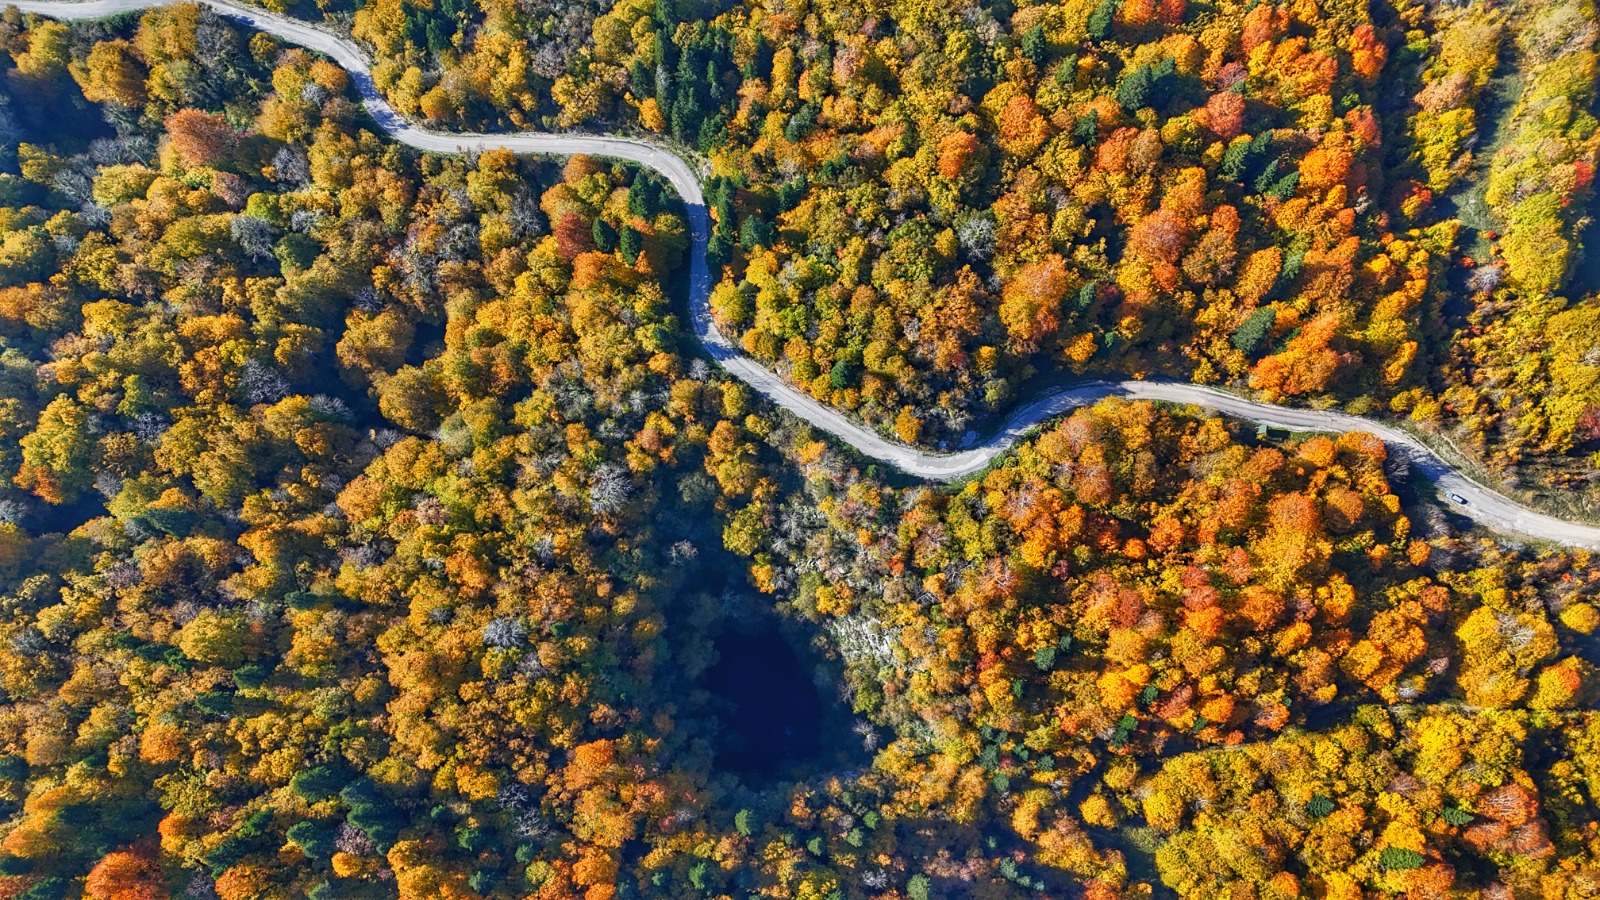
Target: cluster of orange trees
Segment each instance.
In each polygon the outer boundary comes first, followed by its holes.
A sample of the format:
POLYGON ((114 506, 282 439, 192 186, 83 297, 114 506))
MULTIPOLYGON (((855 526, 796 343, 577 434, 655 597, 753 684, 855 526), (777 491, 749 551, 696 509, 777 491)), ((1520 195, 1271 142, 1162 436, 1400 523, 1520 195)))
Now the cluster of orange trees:
MULTIPOLYGON (((689 240, 673 197, 648 173, 599 161, 422 156, 388 143, 364 119, 339 69, 189 5, 89 25, 0 16, 0 877, 2 898, 882 898, 1075 896, 1580 898, 1600 888, 1600 687, 1592 664, 1600 572, 1587 554, 1524 550, 1457 536, 1422 484, 1369 436, 1270 441, 1194 411, 1110 401, 1046 427, 988 473, 951 489, 904 483, 868 467, 699 360, 672 298, 689 240), (773 616, 822 674, 849 748, 754 779, 718 762, 719 707, 702 677, 752 608, 773 616)), ((621 115, 710 148, 722 280, 717 308, 752 348, 831 401, 888 416, 907 438, 954 433, 969 394, 998 404, 1031 366, 1205 366, 1283 394, 1404 395, 1426 410, 1440 381, 1489 362, 1472 343, 1443 348, 1459 236, 1425 194, 1469 179, 1470 114, 1498 64, 1444 53, 1442 34, 1490 34, 1528 63, 1502 127, 1545 143, 1493 156, 1487 202, 1506 216, 1502 284, 1477 293, 1476 340, 1517 374, 1471 381, 1478 402, 1537 418, 1516 393, 1544 385, 1547 412, 1589 387, 1590 308, 1539 293, 1511 246, 1552 233, 1576 251, 1576 209, 1545 233, 1529 211, 1565 182, 1525 174, 1537 158, 1584 171, 1592 17, 1413 7, 1215 6, 1129 2, 1024 8, 1003 24, 983 10, 618 7, 593 16, 594 43, 523 62, 560 104, 489 90, 538 15, 567 35, 585 9, 368 6, 354 24, 399 64, 384 83, 415 92, 421 112, 463 122, 621 115), (1439 123, 1406 136, 1387 78, 1413 78, 1439 123), (1563 327, 1533 359, 1503 338, 1541 315, 1563 327), (1456 141, 1421 154, 1415 185, 1388 171, 1422 143, 1456 141), (920 397, 937 386, 951 411, 939 425, 920 397)))

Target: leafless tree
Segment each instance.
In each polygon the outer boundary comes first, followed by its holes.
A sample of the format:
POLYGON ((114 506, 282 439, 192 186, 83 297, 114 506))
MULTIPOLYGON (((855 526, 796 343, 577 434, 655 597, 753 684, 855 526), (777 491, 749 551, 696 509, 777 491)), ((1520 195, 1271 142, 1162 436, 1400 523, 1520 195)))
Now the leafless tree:
POLYGON ((273 367, 259 360, 249 360, 241 367, 239 379, 239 388, 242 399, 252 405, 266 403, 275 403, 289 394, 290 386, 286 378, 273 367))
POLYGON ((508 617, 500 617, 493 620, 484 627, 483 639, 486 646, 502 649, 512 649, 522 646, 527 636, 526 627, 516 619, 508 617))
POLYGON ((286 146, 277 151, 272 160, 277 179, 298 186, 302 186, 309 183, 311 179, 308 159, 303 152, 297 148, 286 146))
POLYGON ((0 524, 19 524, 27 514, 28 510, 26 505, 18 501, 10 499, 0 500, 0 524))
POLYGON ((626 504, 632 491, 632 482, 625 469, 616 463, 605 463, 591 476, 589 496, 591 505, 595 512, 604 515, 613 514, 621 510, 626 504))
POLYGON ((981 261, 990 258, 994 252, 995 236, 995 222, 988 214, 974 214, 961 218, 956 224, 955 231, 959 246, 969 259, 981 261))
POLYGON ((234 216, 230 224, 230 232, 233 239, 249 257, 260 260, 271 259, 276 230, 265 220, 249 215, 234 216))
POLYGON ((1475 268, 1468 279, 1468 288, 1476 293, 1488 293, 1497 289, 1502 283, 1504 276, 1503 270, 1498 265, 1485 265, 1475 268))

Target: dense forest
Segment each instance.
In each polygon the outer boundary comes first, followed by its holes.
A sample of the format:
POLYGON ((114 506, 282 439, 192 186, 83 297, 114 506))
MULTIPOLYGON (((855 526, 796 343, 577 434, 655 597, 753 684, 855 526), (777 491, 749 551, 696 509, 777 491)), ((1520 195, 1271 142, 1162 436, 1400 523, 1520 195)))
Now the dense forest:
POLYGON ((445 127, 631 127, 705 154, 711 164, 718 317, 750 353, 817 397, 909 442, 956 446, 1048 381, 1085 373, 1175 377, 1406 420, 1516 488, 1519 481, 1568 513, 1600 514, 1589 474, 1600 437, 1594 332, 1599 262, 1582 257, 1600 151, 1595 105, 1600 26, 1593 0, 1453 3, 1071 0, 1051 4, 622 0, 614 5, 378 0, 357 10, 338 2, 287 8, 347 28, 374 52, 376 80, 401 111, 445 127))
MULTIPOLYGON (((9 12, 0 17, 0 870, 0 898, 806 898, 1586 898, 1600 892, 1600 569, 1587 553, 1518 547, 1463 530, 1422 480, 1370 436, 1271 438, 1199 411, 1111 400, 1047 426, 984 475, 945 489, 881 473, 717 373, 683 326, 679 296, 688 234, 676 200, 653 176, 603 161, 419 155, 382 139, 338 68, 190 5, 71 26, 9 12), (816 693, 824 738, 763 768, 738 765, 723 663, 753 634, 777 634, 816 693)), ((370 5, 352 24, 397 65, 385 85, 427 117, 470 125, 637 116, 709 153, 724 275, 718 310, 751 347, 822 396, 925 440, 972 427, 957 411, 1003 404, 1036 369, 1165 371, 1463 423, 1530 456, 1584 448, 1595 368, 1592 305, 1567 300, 1595 155, 1593 7, 1571 2, 1525 8, 1316 5, 1063 4, 1015 11, 843 8, 681 10, 370 5), (1495 255, 1466 272, 1455 206, 1493 216, 1495 255), (1475 108, 1493 96, 1504 149, 1477 161, 1475 108), (1501 61, 1459 55, 1487 46, 1516 61, 1518 83, 1496 82, 1501 61)))

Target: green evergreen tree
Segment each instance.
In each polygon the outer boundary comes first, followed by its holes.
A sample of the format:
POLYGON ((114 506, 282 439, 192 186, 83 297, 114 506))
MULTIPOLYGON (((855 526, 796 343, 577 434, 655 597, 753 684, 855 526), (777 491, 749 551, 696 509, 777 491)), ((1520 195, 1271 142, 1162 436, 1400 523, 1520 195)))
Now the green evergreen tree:
POLYGON ((1277 181, 1265 192, 1280 200, 1286 200, 1293 196, 1300 179, 1300 171, 1292 171, 1277 181))
POLYGON ((1253 354, 1271 329, 1276 319, 1275 311, 1270 307, 1263 307, 1255 311, 1241 323, 1232 335, 1231 342, 1234 348, 1245 354, 1253 354))
POLYGON ((286 833, 287 839, 301 849, 308 858, 318 861, 324 861, 331 858, 336 849, 334 829, 326 823, 309 820, 304 820, 290 827, 286 833))
POLYGON ((628 191, 628 209, 631 215, 646 219, 652 219, 659 210, 661 190, 659 184, 641 174, 635 178, 628 191))
POLYGON ((1063 88, 1070 88, 1076 84, 1078 75, 1078 66, 1079 58, 1077 54, 1071 54, 1060 62, 1056 67, 1053 76, 1057 85, 1063 88))
POLYGON ((1117 5, 1116 0, 1103 0, 1090 16, 1087 22, 1087 28, 1090 39, 1096 41, 1104 41, 1111 37, 1117 5))
POLYGON ((795 178, 780 185, 777 192, 778 207, 785 211, 795 208, 804 197, 809 186, 808 180, 803 173, 795 178))
POLYGON ((1049 50, 1048 40, 1042 24, 1036 24, 1022 35, 1020 46, 1022 54, 1036 65, 1042 67, 1048 58, 1049 50))
POLYGON ((341 780, 331 768, 326 766, 318 766, 298 772, 291 780, 291 787, 303 799, 309 803, 316 803, 330 798, 339 792, 341 780))
POLYGON ((629 74, 631 91, 638 98, 642 99, 654 97, 656 88, 654 75, 642 60, 635 58, 630 65, 629 74))
POLYGON ((1126 73, 1119 82, 1116 91, 1116 100, 1129 112, 1135 112, 1148 105, 1151 92, 1151 72, 1149 66, 1139 66, 1126 73))
POLYGON ((603 253, 610 253, 616 251, 618 244, 618 234, 615 228, 603 220, 597 218, 594 222, 592 228, 593 239, 596 249, 603 253))
POLYGON ((769 246, 772 242, 772 230, 761 214, 753 213, 743 219, 740 229, 740 246, 747 251, 752 250, 758 246, 769 246))
POLYGON ((835 390, 843 390, 850 386, 852 378, 852 368, 846 360, 839 359, 832 366, 829 377, 831 387, 835 390))
POLYGON ((1097 110, 1090 110, 1088 113, 1078 118, 1073 127, 1072 135, 1075 142, 1082 146, 1092 146, 1097 140, 1099 127, 1098 114, 1097 110))
POLYGON ((1425 862, 1425 857, 1416 851, 1397 847, 1387 847, 1379 854, 1379 865, 1384 869, 1392 871, 1402 871, 1420 868, 1425 862))
POLYGON ((636 262, 643 249, 643 237, 641 233, 630 225, 622 228, 618 238, 618 248, 624 261, 630 265, 636 262))

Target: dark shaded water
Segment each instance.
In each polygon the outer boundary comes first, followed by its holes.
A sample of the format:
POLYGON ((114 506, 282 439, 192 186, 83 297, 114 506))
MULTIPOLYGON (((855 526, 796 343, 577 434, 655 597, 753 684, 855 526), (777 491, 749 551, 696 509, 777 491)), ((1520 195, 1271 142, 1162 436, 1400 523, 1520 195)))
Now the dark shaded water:
POLYGON ((722 706, 715 748, 718 767, 753 777, 773 776, 790 764, 808 761, 820 755, 823 706, 805 664, 777 630, 751 632, 729 631, 714 643, 721 659, 704 674, 704 685, 722 706))

